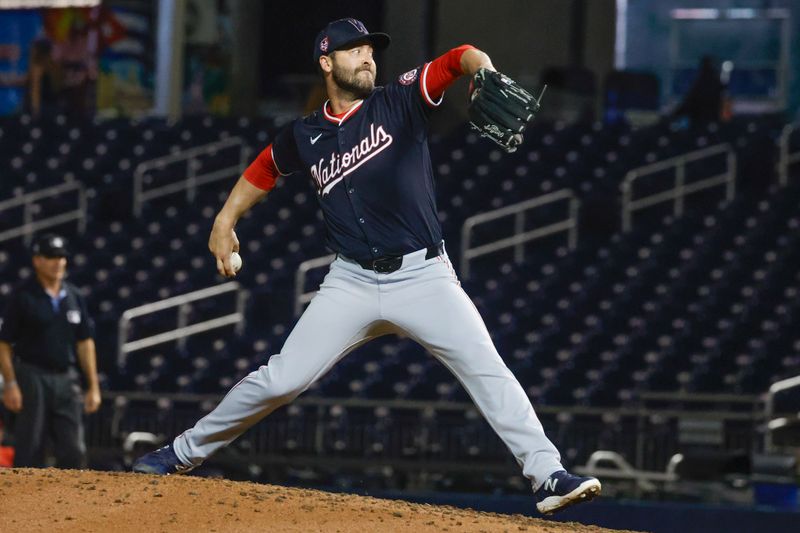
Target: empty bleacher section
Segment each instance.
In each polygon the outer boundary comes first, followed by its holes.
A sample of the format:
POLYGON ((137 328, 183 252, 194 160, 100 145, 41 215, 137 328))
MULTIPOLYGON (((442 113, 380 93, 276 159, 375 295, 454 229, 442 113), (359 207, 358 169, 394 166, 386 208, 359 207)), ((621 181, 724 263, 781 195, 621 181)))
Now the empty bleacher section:
MULTIPOLYGON (((622 124, 536 122, 531 126, 523 147, 505 155, 464 128, 430 141, 447 250, 458 265, 464 221, 470 216, 562 190, 571 191, 579 203, 577 244, 563 232, 473 260, 463 284, 482 314, 502 356, 541 411, 545 424, 571 463, 582 462, 604 444, 635 453, 636 443, 619 436, 636 430, 637 419, 623 415, 654 391, 760 395, 775 381, 800 373, 800 337, 795 326, 800 318, 800 187, 794 158, 799 140, 787 135, 777 149, 785 124, 777 117, 762 117, 686 130, 665 123, 637 130, 622 124), (728 202, 723 186, 686 197, 682 216, 674 216, 672 203, 636 214, 630 231, 622 231, 622 184, 632 169, 717 145, 727 146, 721 159, 685 168, 686 182, 717 173, 734 156, 737 194, 728 202), (776 165, 781 160, 789 170, 780 187, 776 165), (601 415, 602 408, 619 407, 621 415, 601 415), (592 413, 588 423, 580 413, 592 413)), ((249 290, 246 327, 199 333, 181 341, 140 348, 117 365, 118 323, 125 310, 222 283, 205 245, 211 224, 237 174, 238 151, 232 155, 214 151, 176 165, 151 165, 141 180, 146 190, 188 175, 188 164, 199 175, 230 166, 232 178, 142 202, 140 216, 134 206, 134 174, 141 163, 235 137, 256 154, 283 124, 269 119, 187 118, 173 125, 161 120, 72 122, 61 116, 38 122, 24 116, 0 119, 3 201, 66 183, 81 183, 87 195, 85 229, 73 220, 58 227, 72 242, 70 279, 87 290, 97 330, 103 388, 119 395, 104 408, 115 413, 116 437, 133 430, 170 435, 185 428, 198 415, 197 395, 220 394, 279 349, 295 319, 295 274, 301 262, 326 255, 313 189, 298 176, 289 177, 237 227, 246 267, 237 280, 249 290), (121 391, 153 392, 163 401, 137 400, 121 391), (136 401, 161 414, 154 419, 137 415, 136 401), (168 401, 171 392, 186 395, 168 401)), ((268 449, 283 454, 438 458, 452 463, 474 458, 506 464, 509 455, 476 412, 464 406, 468 395, 446 370, 409 339, 377 340, 347 357, 291 407, 281 410, 243 439, 253 454, 268 449)), ((17 279, 32 275, 22 237, 4 241, 0 253, 0 301, 17 279)), ((74 200, 58 195, 27 209, 0 211, 3 232, 74 208, 74 200)), ((526 216, 524 230, 564 219, 565 207, 554 203, 526 216)), ((475 227, 476 242, 518 230, 512 217, 475 227)), ((137 336, 154 335, 180 325, 174 315, 137 324, 137 336)), ((198 322, 228 311, 197 302, 184 311, 198 322)), ((496 484, 512 491, 520 479, 501 466, 496 484)), ((91 427, 95 446, 107 439, 109 428, 91 427)), ((664 470, 671 448, 663 453, 646 466, 664 470)), ((390 487, 393 477, 377 469, 375 482, 390 487)))

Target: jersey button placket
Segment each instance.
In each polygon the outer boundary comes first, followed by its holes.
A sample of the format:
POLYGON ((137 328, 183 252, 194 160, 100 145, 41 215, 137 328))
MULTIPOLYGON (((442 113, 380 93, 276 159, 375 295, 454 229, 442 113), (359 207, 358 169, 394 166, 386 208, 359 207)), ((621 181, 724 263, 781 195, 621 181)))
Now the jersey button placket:
MULTIPOLYGON (((375 249, 372 245, 370 237, 367 231, 366 219, 363 214, 355 187, 352 186, 351 177, 346 177, 344 181, 348 199, 356 222, 362 233, 368 246, 373 250, 375 249)), ((376 252, 372 251, 374 255, 376 252)))
MULTIPOLYGON (((361 207, 357 195, 350 193, 348 195, 356 223, 357 222, 366 241, 367 245, 371 247, 373 253, 378 253, 374 250, 378 249, 372 245, 372 240, 367 229, 366 219, 360 207, 361 207)), ((351 187, 348 192, 353 189, 351 187)))
MULTIPOLYGON (((372 241, 367 231, 367 227, 366 220, 360 208, 360 203, 355 189, 352 185, 352 177, 345 177, 344 182, 347 192, 347 196, 353 212, 367 244, 371 249, 373 256, 379 256, 379 248, 372 246, 372 241)), ((340 125, 337 132, 337 136, 339 141, 339 150, 340 156, 345 150, 346 137, 344 136, 345 127, 340 125)))

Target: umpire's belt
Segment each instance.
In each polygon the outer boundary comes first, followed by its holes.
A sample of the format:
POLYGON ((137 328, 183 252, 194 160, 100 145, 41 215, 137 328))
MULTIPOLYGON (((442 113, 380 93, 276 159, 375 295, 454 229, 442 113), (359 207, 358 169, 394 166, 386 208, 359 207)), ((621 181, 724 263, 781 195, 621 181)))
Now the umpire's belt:
MULTIPOLYGON (((398 256, 383 256, 372 260, 356 261, 361 267, 367 270, 371 270, 377 273, 390 273, 396 271, 402 267, 404 255, 398 256)), ((425 258, 426 260, 441 256, 444 252, 444 243, 441 241, 434 245, 427 247, 425 258)))

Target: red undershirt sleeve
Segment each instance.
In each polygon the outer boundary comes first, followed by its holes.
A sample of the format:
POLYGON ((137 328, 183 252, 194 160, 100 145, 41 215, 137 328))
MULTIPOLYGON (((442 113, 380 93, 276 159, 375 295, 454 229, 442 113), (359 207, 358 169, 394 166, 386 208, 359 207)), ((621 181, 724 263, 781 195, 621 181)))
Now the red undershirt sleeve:
POLYGON ((268 191, 274 188, 276 181, 281 174, 276 165, 272 152, 272 145, 270 143, 248 167, 243 174, 246 180, 256 187, 263 190, 268 191))
POLYGON ((429 63, 425 64, 423 68, 420 84, 420 88, 424 100, 431 106, 437 106, 441 103, 441 99, 446 89, 463 74, 460 63, 463 53, 470 49, 475 49, 470 45, 463 45, 454 48, 429 63))

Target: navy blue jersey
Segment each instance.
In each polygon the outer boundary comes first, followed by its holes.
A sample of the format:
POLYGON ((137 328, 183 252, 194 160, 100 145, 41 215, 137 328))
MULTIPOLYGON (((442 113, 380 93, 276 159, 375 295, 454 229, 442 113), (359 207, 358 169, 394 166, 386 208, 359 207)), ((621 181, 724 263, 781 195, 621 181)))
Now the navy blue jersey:
POLYGON ((55 299, 47 293, 34 276, 19 285, 9 296, 0 324, 0 340, 12 345, 15 355, 25 362, 48 371, 63 372, 76 363, 76 342, 94 337, 94 324, 88 313, 85 300, 76 287, 68 282, 63 282, 61 294, 55 299))
POLYGON ((441 102, 433 102, 420 88, 420 79, 426 68, 419 68, 408 72, 389 85, 376 88, 370 96, 355 106, 341 120, 329 114, 327 107, 295 121, 281 132, 272 143, 272 157, 279 172, 284 175, 303 171, 313 180, 327 227, 327 244, 333 251, 357 260, 367 260, 386 255, 399 255, 430 246, 443 240, 436 207, 435 187, 427 140, 428 119, 433 106, 441 102))

